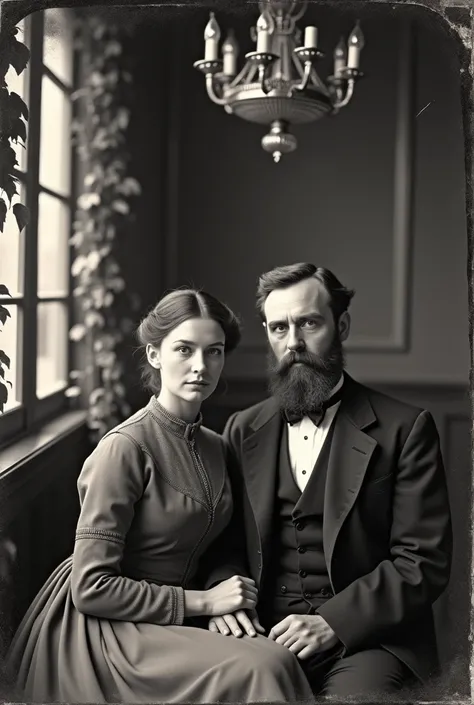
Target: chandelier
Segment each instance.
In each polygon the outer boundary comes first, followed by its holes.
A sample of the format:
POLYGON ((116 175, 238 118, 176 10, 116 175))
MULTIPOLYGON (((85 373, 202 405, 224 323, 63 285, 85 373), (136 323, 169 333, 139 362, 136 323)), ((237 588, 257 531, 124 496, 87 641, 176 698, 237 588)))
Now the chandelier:
POLYGON ((333 73, 323 81, 315 70, 316 62, 325 55, 318 49, 318 29, 313 26, 306 26, 302 43, 302 32, 296 24, 306 11, 307 0, 260 0, 259 7, 261 13, 255 27, 251 27, 251 40, 256 43, 256 50, 246 54, 244 67, 237 73, 238 45, 232 29, 222 45, 222 59, 219 58, 218 49, 221 32, 213 11, 204 31, 205 58, 193 64, 204 75, 209 98, 228 112, 248 121, 269 126, 269 132, 261 140, 262 148, 271 154, 275 162, 279 162, 283 154, 293 152, 297 146, 296 137, 289 131, 290 125, 310 123, 326 115, 333 115, 349 104, 353 96, 355 83, 363 74, 359 71, 360 54, 364 44, 364 38, 358 22, 346 42, 341 38, 334 51, 333 73))

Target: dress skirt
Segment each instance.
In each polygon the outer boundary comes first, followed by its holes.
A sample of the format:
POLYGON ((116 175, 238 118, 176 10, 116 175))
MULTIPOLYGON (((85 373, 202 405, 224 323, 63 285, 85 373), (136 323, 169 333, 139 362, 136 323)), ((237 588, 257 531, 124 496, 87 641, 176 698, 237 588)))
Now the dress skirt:
POLYGON ((74 606, 71 595, 72 558, 68 558, 56 569, 38 595, 25 616, 10 649, 8 665, 15 673, 17 694, 20 700, 32 702, 100 703, 109 702, 141 703, 225 703, 313 701, 311 689, 295 656, 288 650, 263 636, 235 638, 192 626, 164 626, 148 623, 101 619, 81 613, 74 606))

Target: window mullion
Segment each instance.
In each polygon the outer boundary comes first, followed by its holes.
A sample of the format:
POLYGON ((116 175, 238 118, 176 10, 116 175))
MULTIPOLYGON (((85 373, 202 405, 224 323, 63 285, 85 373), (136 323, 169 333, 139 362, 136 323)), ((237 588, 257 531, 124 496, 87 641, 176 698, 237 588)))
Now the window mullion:
POLYGON ((38 210, 41 110, 42 73, 44 17, 41 12, 30 14, 30 60, 29 69, 30 75, 28 108, 29 106, 28 143, 26 181, 26 204, 30 210, 30 217, 25 236, 24 269, 24 292, 22 366, 22 396, 27 415, 26 420, 28 428, 34 423, 36 401, 37 347, 37 286, 38 274, 37 270, 38 256, 38 210))

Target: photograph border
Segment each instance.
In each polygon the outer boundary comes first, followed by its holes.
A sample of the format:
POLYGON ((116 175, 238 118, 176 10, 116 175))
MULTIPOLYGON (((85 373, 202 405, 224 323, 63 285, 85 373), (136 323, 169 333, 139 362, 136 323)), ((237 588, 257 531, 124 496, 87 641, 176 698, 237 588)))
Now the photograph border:
MULTIPOLYGON (((438 16, 447 31, 457 43, 460 69, 462 115, 464 134, 465 156, 465 192, 467 232, 468 325, 470 362, 469 383, 471 443, 470 447, 471 469, 471 484, 469 489, 471 498, 470 535, 470 603, 468 608, 470 613, 469 660, 470 698, 465 700, 448 700, 447 696, 442 697, 444 702, 470 703, 474 701, 474 572, 472 557, 473 535, 474 457, 474 257, 474 116, 474 0, 419 0, 415 2, 408 0, 307 0, 312 5, 333 5, 337 3, 351 9, 369 5, 397 7, 406 6, 421 8, 438 16)), ((133 7, 140 8, 178 7, 182 9, 202 6, 228 10, 246 7, 258 6, 258 0, 174 0, 154 0, 150 2, 138 0, 0 0, 0 59, 4 48, 5 34, 22 19, 33 12, 50 8, 100 7, 105 5, 109 8, 133 7)))

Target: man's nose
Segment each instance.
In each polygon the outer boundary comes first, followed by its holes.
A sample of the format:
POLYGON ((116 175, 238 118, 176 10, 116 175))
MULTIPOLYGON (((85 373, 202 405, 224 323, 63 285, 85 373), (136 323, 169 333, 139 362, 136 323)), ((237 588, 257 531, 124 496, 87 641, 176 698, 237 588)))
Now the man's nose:
POLYGON ((287 349, 294 352, 301 351, 305 348, 305 344, 303 339, 298 329, 296 328, 290 328, 287 343, 287 349))

